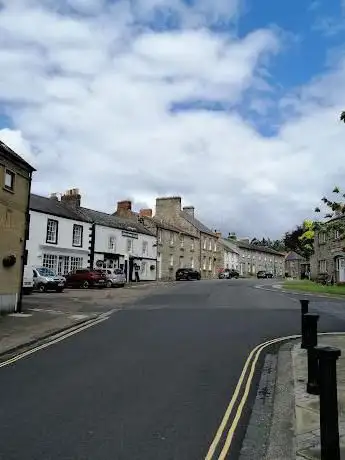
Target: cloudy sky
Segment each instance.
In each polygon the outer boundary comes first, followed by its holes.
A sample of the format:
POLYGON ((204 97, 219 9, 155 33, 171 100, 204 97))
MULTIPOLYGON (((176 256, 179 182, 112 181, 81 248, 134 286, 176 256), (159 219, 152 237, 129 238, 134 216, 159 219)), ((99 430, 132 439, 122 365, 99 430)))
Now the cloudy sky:
POLYGON ((153 206, 156 196, 181 195, 185 205, 195 205, 198 217, 212 228, 236 232, 243 236, 278 236, 310 215, 321 197, 336 185, 344 185, 345 126, 338 121, 340 111, 345 108, 345 3, 341 0, 313 1, 226 0, 0 0, 0 138, 37 167, 32 192, 45 195, 71 188, 80 188, 85 206, 109 212, 113 211, 118 200, 132 198, 135 207, 153 206))

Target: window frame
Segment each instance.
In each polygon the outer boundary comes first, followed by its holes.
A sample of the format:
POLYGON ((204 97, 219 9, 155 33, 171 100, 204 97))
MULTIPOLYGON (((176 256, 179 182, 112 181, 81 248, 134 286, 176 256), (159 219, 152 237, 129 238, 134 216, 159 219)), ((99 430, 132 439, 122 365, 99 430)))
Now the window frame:
POLYGON ((75 247, 79 247, 79 248, 83 247, 83 225, 79 224, 75 224, 73 225, 72 238, 72 246, 75 247), (80 235, 80 244, 75 244, 74 238, 75 236, 75 231, 78 227, 81 230, 80 235))
POLYGON ((319 259, 318 266, 318 270, 320 274, 323 273, 327 273, 327 260, 325 259, 321 259, 320 261, 319 259), (322 269, 321 271, 321 264, 323 268, 324 267, 323 271, 322 269))
POLYGON ((128 238, 126 244, 127 253, 129 254, 133 252, 133 240, 130 238, 128 238))
POLYGON ((11 192, 14 192, 15 186, 15 182, 16 182, 15 178, 16 176, 15 172, 10 169, 5 167, 4 170, 4 190, 11 192), (11 177, 11 186, 6 185, 6 179, 8 175, 11 177))
POLYGON ((147 256, 148 254, 148 242, 147 240, 143 240, 142 243, 142 254, 143 256, 147 256))
POLYGON ((57 220, 48 218, 47 220, 46 231, 46 243, 48 244, 52 244, 57 245, 58 243, 59 225, 59 221, 57 220), (49 223, 52 222, 56 224, 55 241, 49 241, 48 238, 48 231, 49 223))
POLYGON ((111 251, 116 251, 116 236, 112 235, 109 235, 108 240, 108 250, 111 251), (113 243, 111 247, 111 242, 113 243))
POLYGON ((320 232, 318 236, 318 239, 319 245, 327 243, 326 242, 326 232, 320 232))

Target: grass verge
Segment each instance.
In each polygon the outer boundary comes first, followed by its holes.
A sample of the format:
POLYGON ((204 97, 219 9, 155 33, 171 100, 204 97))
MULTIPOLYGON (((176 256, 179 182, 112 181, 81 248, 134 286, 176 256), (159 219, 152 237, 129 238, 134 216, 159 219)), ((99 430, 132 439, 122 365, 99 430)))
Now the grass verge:
POLYGON ((337 295, 337 296, 341 295, 345 295, 345 286, 326 286, 307 280, 303 280, 299 281, 295 280, 293 281, 285 281, 283 284, 283 288, 286 289, 297 291, 315 293, 322 294, 337 295))

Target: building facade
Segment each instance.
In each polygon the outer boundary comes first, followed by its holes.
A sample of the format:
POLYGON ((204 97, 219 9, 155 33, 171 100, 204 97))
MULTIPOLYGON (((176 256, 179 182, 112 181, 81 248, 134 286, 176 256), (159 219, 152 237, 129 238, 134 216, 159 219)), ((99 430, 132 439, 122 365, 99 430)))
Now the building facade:
POLYGON ((221 250, 223 254, 223 265, 220 270, 229 269, 240 270, 240 251, 235 244, 231 242, 227 239, 221 238, 220 240, 221 250))
POLYGON ((51 269, 56 273, 60 275, 66 275, 71 271, 82 268, 88 268, 90 261, 90 238, 92 229, 90 220, 89 220, 76 210, 59 201, 57 196, 53 195, 49 198, 33 194, 31 194, 30 201, 30 235, 27 243, 28 253, 28 265, 39 267, 42 266, 51 269))
POLYGON ((280 253, 272 249, 265 247, 250 244, 249 241, 236 241, 236 245, 240 251, 240 275, 245 276, 256 276, 258 271, 266 271, 273 274, 273 276, 280 277, 284 276, 285 264, 285 254, 280 253))
POLYGON ((25 161, 9 147, 0 141, 0 260, 0 312, 11 312, 21 310, 23 272, 26 261, 26 241, 29 229, 29 202, 32 174, 36 170, 25 161))
POLYGON ((144 226, 152 231, 157 237, 157 279, 162 280, 174 280, 176 272, 179 268, 185 267, 200 270, 199 262, 200 260, 200 242, 196 235, 174 225, 168 223, 156 217, 153 217, 152 209, 143 209, 140 210, 138 219, 144 226))
POLYGON ((297 279, 302 279, 308 277, 309 269, 310 271, 310 266, 304 258, 300 255, 293 251, 290 251, 285 258, 285 276, 290 278, 297 279))
MULTIPOLYGON (((341 237, 339 230, 330 230, 328 231, 320 231, 315 234, 314 243, 314 254, 311 258, 310 263, 311 279, 316 279, 319 274, 328 273, 328 275, 333 277, 334 282, 341 284, 345 284, 345 241, 341 237)), ((339 219, 345 219, 343 216, 339 219)))
POLYGON ((195 268, 200 270, 202 278, 207 279, 211 279, 217 277, 219 271, 222 264, 222 255, 219 243, 219 234, 212 231, 195 217, 195 212, 194 207, 190 206, 181 208, 181 197, 165 197, 156 199, 156 212, 155 217, 184 230, 191 234, 199 244, 199 251, 196 255, 196 264, 195 268))

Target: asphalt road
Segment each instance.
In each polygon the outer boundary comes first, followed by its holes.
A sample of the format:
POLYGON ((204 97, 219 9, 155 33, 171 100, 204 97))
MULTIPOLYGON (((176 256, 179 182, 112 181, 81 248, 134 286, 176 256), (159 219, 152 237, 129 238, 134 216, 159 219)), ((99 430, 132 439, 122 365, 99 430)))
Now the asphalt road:
MULTIPOLYGON (((300 333, 300 321, 298 297, 254 288, 255 283, 243 280, 221 280, 216 281, 182 282, 150 296, 112 315, 107 321, 10 365, 0 369, 0 391, 2 396, 0 407, 0 460, 200 460, 204 459, 235 388, 245 361, 252 348, 267 339, 300 333)), ((332 301, 330 306, 319 299, 315 304, 321 313, 319 331, 334 331, 345 330, 344 316, 340 302, 332 301)), ((255 393, 255 385, 260 377, 260 361, 250 396, 237 430, 228 458, 237 459, 255 393)))

